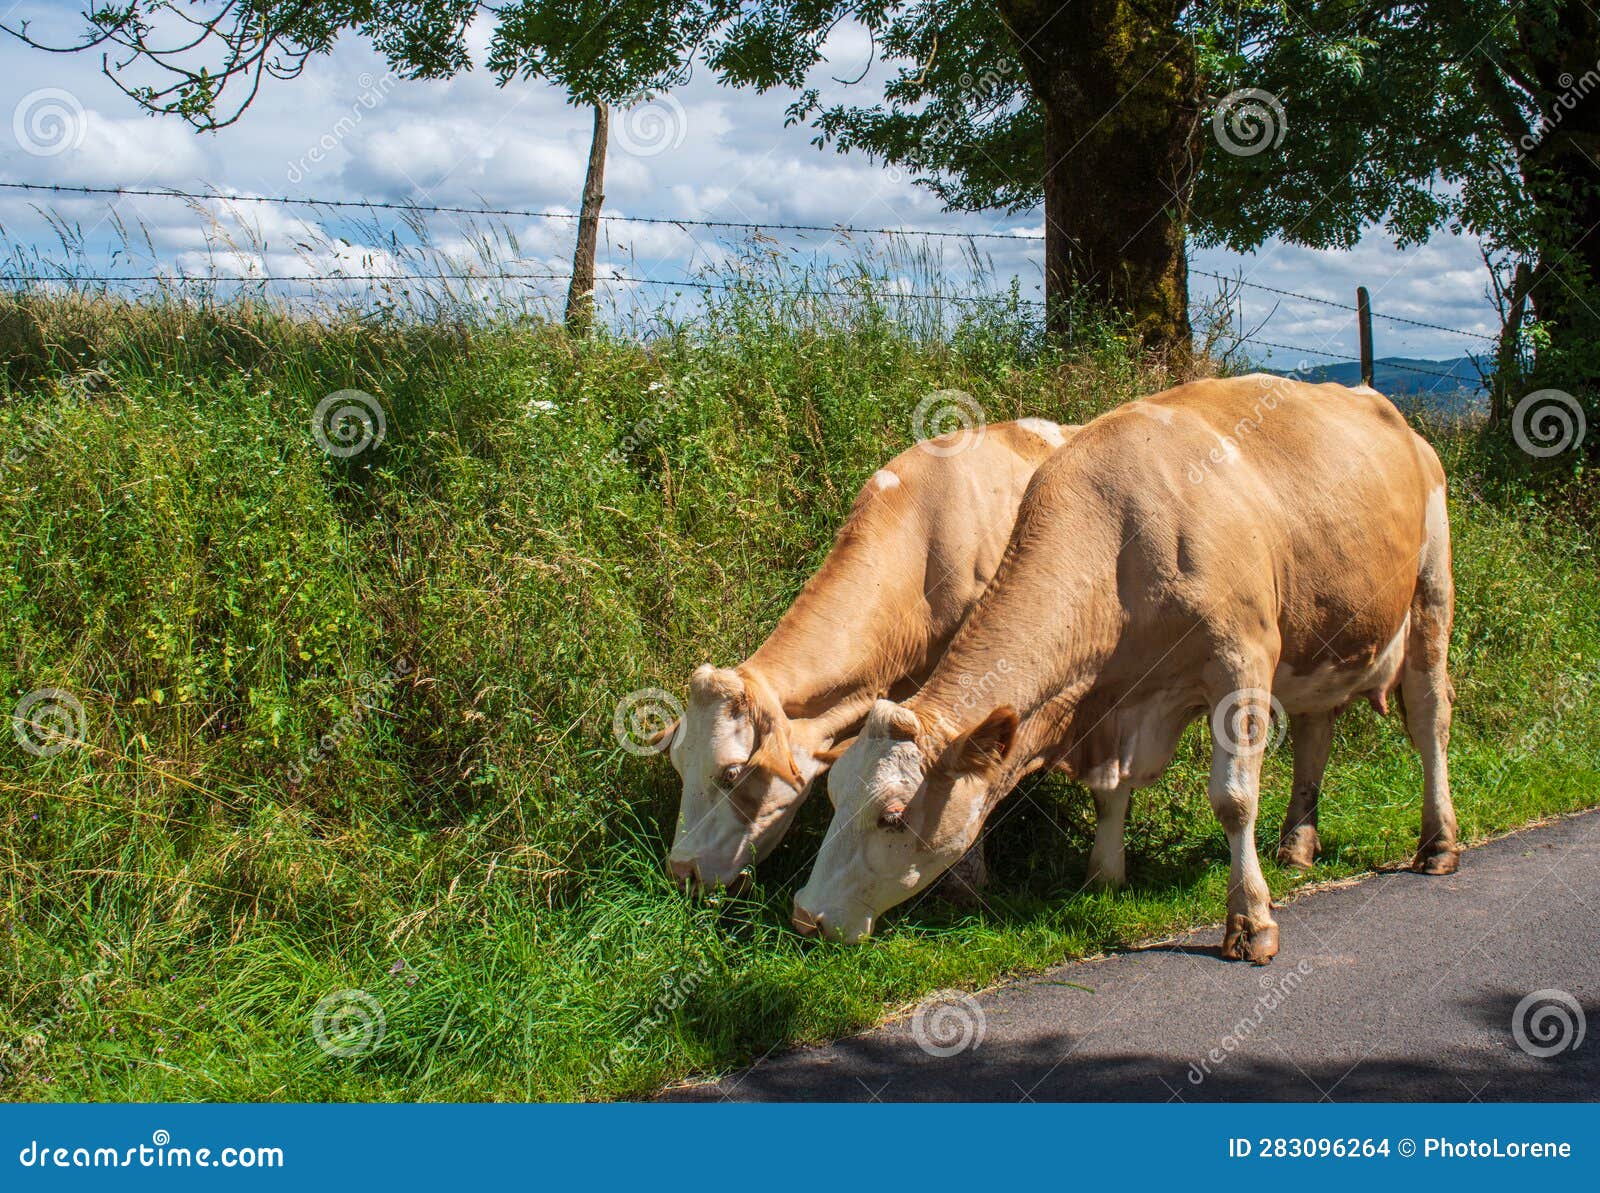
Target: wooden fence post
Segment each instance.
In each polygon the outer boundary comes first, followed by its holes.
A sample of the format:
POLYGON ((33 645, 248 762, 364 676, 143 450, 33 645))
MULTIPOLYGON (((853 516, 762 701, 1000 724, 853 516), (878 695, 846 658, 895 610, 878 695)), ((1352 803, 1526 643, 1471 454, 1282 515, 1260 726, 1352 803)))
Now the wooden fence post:
POLYGON ((1362 383, 1369 387, 1374 387, 1374 368, 1372 326, 1372 318, 1369 295, 1365 286, 1359 286, 1357 292, 1357 302, 1360 344, 1360 362, 1362 383))

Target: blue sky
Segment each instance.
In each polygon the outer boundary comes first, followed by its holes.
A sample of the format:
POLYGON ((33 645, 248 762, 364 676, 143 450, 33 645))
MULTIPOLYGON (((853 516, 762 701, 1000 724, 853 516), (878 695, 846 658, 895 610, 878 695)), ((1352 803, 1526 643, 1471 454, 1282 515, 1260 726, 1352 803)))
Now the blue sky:
MULTIPOLYGON (((591 119, 546 83, 515 83, 502 89, 481 69, 447 82, 401 82, 358 40, 348 39, 293 81, 270 83, 237 126, 200 136, 176 120, 147 117, 100 75, 98 55, 51 56, 0 40, 0 181, 217 190, 239 195, 285 195, 575 212, 582 183, 591 119)), ((760 95, 718 87, 702 74, 669 98, 615 114, 606 180, 607 212, 625 215, 1012 233, 1018 238, 981 242, 999 278, 1018 277, 1025 296, 1040 294, 1041 260, 1041 215, 951 214, 908 179, 861 156, 816 149, 805 128, 784 128, 785 94, 760 95)), ((376 233, 307 209, 123 199, 116 212, 149 247, 116 267, 121 272, 378 272, 402 268, 376 233), (330 233, 353 243, 330 246, 330 233)), ((1441 234, 1428 244, 1400 253, 1375 229, 1353 252, 1319 252, 1273 243, 1248 257, 1209 249, 1191 253, 1192 267, 1352 303, 1356 285, 1368 285, 1377 311, 1491 335, 1497 327, 1478 246, 1472 239, 1441 234)), ((703 229, 611 223, 602 245, 602 273, 661 279, 685 276, 734 252, 738 237, 703 229)), ((1266 339, 1347 356, 1357 352, 1352 314, 1247 288, 1236 306, 1241 323, 1266 339)), ((522 271, 561 273, 569 269, 573 221, 509 218, 522 271)), ((1445 359, 1485 347, 1485 342, 1379 321, 1377 354, 1445 359)), ((0 191, 0 222, 6 241, 59 257, 55 236, 37 209, 40 197, 0 191)), ((864 34, 844 27, 829 42, 830 64, 816 76, 825 92, 846 93, 833 79, 857 76, 870 54, 864 34)), ((98 246, 112 235, 107 199, 51 197, 47 204, 98 246)), ((7 22, 33 15, 36 31, 67 30, 72 5, 12 4, 7 22)), ((469 227, 454 216, 429 221, 434 242, 465 259, 474 253, 469 227)), ((855 252, 827 235, 777 234, 778 247, 801 254, 855 252)), ((885 71, 880 62, 850 94, 869 101, 885 71)), ((1253 357, 1276 367, 1293 367, 1298 355, 1260 350, 1253 357)), ((1196 277, 1190 291, 1197 306, 1216 293, 1216 282, 1196 277)), ((945 244, 953 281, 967 277, 953 244, 945 244)), ((1310 135, 1289 123, 1284 136, 1310 135)))

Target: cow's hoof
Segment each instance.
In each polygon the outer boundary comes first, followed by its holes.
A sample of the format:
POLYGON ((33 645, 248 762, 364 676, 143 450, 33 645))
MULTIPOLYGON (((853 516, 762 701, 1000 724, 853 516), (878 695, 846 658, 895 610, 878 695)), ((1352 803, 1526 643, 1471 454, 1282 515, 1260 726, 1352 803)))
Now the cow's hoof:
POLYGON ((1433 847, 1428 850, 1419 851, 1411 863, 1411 869, 1419 873, 1434 876, 1440 876, 1455 873, 1459 868, 1459 854, 1454 847, 1433 847))
POLYGON ((1090 891, 1111 894, 1126 888, 1127 883, 1125 878, 1092 873, 1085 878, 1085 888, 1090 891))
POLYGON ((1277 861, 1282 866, 1304 870, 1311 869, 1321 848, 1317 830, 1307 826, 1302 826, 1285 835, 1281 841, 1276 856, 1277 861))
POLYGON ((1108 892, 1112 892, 1125 888, 1127 884, 1125 873, 1114 872, 1097 868, 1091 868, 1088 872, 1085 879, 1085 885, 1088 889, 1108 892))
POLYGON ((1247 961, 1257 965, 1266 965, 1277 954, 1279 946, 1277 924, 1270 922, 1253 926, 1245 916, 1229 915, 1226 922, 1225 934, 1221 952, 1225 959, 1247 961))

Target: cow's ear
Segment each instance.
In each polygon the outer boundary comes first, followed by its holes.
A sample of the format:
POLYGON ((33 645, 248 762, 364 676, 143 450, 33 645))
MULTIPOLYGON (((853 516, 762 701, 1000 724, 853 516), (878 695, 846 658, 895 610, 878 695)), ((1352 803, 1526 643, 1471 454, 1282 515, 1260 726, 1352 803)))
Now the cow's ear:
POLYGON ((857 740, 854 736, 829 748, 815 752, 812 757, 825 768, 830 766, 840 758, 857 740))
POLYGON ((993 711, 981 722, 965 733, 953 743, 946 754, 951 768, 960 772, 974 772, 1002 762, 1011 750, 1020 721, 1017 712, 1009 706, 1001 706, 993 711))
POLYGON ((675 719, 669 724, 651 736, 646 743, 649 749, 656 753, 664 752, 669 749, 681 724, 681 719, 675 719))

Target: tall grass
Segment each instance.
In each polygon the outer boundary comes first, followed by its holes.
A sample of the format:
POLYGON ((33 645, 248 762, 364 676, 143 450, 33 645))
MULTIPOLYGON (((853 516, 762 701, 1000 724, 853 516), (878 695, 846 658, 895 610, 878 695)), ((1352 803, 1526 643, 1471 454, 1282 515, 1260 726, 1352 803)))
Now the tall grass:
MULTIPOLYGON (((1030 784, 1000 808, 990 837, 994 884, 979 912, 917 902, 865 949, 805 943, 785 930, 789 895, 819 844, 826 806, 820 798, 744 898, 686 901, 659 870, 677 793, 670 767, 618 748, 612 712, 633 691, 680 688, 697 662, 733 663, 756 646, 811 571, 865 476, 909 442, 911 410, 932 388, 966 388, 995 420, 1030 414, 1076 422, 1172 381, 1093 323, 1070 353, 1048 350, 1015 302, 978 303, 960 322, 918 323, 867 274, 846 299, 803 269, 757 275, 748 264, 694 316, 580 344, 535 319, 483 320, 440 309, 296 318, 261 300, 123 302, 103 294, 13 294, 0 301, 5 366, 0 491, 0 682, 7 706, 28 692, 62 688, 84 706, 84 742, 45 759, 0 742, 0 1090, 8 1097, 85 1099, 590 1098, 644 1095, 669 1079, 726 1068, 784 1042, 837 1035, 939 986, 968 985, 1221 915, 1228 850, 1203 798, 1207 746, 1191 734, 1166 779, 1137 798, 1130 825, 1131 892, 1113 896, 1080 892, 1093 816, 1081 792, 1055 778, 1030 784), (310 424, 320 400, 341 388, 375 395, 386 423, 382 444, 346 460, 320 450, 310 424), (354 1006, 371 1031, 316 1011, 354 1006)), ((1464 833, 1472 839, 1600 800, 1594 724, 1600 697, 1600 601, 1592 528, 1571 525, 1486 473, 1486 454, 1469 431, 1439 441, 1452 477, 1459 605, 1453 672, 1460 697, 1452 756, 1464 833)), ((1361 709, 1343 719, 1325 796, 1323 878, 1406 857, 1418 827, 1419 768, 1398 724, 1361 709)), ((1290 771, 1285 750, 1268 759, 1263 837, 1283 811, 1290 771)), ((1278 892, 1303 879, 1272 870, 1278 892)))

